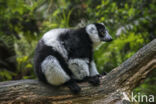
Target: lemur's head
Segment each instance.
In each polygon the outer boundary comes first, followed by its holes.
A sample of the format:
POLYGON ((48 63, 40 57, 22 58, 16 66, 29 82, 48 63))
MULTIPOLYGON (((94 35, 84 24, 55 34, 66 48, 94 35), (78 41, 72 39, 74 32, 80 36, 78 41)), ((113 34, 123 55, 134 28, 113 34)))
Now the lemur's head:
POLYGON ((105 25, 102 23, 93 23, 95 24, 90 24, 86 26, 86 31, 89 35, 91 39, 93 42, 94 43, 98 43, 103 41, 107 42, 112 41, 112 38, 109 34, 106 28, 105 29, 105 25))

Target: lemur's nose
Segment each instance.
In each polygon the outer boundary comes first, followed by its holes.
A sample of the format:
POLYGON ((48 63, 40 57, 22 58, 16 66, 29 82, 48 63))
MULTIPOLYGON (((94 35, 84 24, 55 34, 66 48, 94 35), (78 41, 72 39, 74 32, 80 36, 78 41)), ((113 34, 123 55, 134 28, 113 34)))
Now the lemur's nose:
POLYGON ((112 38, 111 38, 106 41, 109 42, 113 40, 112 38))
POLYGON ((108 42, 112 41, 113 40, 110 34, 106 31, 105 41, 108 42))
POLYGON ((107 42, 109 42, 113 40, 111 37, 110 39, 104 40, 107 42))

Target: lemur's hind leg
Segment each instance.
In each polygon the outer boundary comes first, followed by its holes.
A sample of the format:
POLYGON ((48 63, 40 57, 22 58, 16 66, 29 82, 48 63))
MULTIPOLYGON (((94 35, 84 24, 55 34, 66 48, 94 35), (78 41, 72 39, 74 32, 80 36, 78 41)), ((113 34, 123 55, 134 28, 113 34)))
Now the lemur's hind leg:
POLYGON ((72 92, 75 94, 78 94, 81 90, 81 88, 79 87, 74 79, 72 79, 68 81, 63 85, 66 85, 71 91, 72 92))
POLYGON ((65 84, 69 87, 72 92, 76 93, 80 91, 80 88, 68 74, 64 71, 56 57, 55 57, 51 55, 50 55, 46 57, 44 61, 43 61, 41 65, 42 71, 44 74, 49 84, 50 83, 52 85, 56 86, 60 85, 65 84))

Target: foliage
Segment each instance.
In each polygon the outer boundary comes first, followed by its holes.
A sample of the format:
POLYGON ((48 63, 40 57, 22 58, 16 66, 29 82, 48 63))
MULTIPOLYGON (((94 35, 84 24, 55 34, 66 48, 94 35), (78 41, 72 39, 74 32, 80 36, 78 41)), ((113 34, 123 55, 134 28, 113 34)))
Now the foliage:
POLYGON ((119 65, 124 61, 133 55, 139 48, 143 46, 143 43, 144 41, 141 35, 142 34, 136 34, 133 32, 129 32, 128 36, 127 34, 123 34, 115 40, 110 44, 111 43, 106 43, 102 46, 101 46, 99 50, 96 51, 95 55, 96 61, 98 65, 99 68, 98 69, 102 71, 104 70, 109 72, 111 68, 112 70, 113 68, 118 66, 119 65), (104 57, 102 58, 97 58, 99 57, 104 57), (132 50, 129 50, 130 49, 132 50))
POLYGON ((23 37, 22 35, 20 40, 16 40, 14 47, 15 45, 15 49, 17 57, 16 59, 17 63, 17 68, 16 73, 19 73, 17 74, 21 76, 17 76, 15 77, 21 78, 25 78, 23 79, 27 78, 30 79, 28 78, 33 78, 35 77, 33 71, 33 58, 34 52, 37 42, 37 40, 34 40, 30 42, 27 40, 26 40, 24 36, 23 37))
MULTIPOLYGON (((3 77, 2 76, 0 80, 2 80, 19 79, 23 77, 23 75, 21 74, 24 70, 23 69, 19 69, 19 72, 17 66, 19 66, 19 63, 16 61, 15 56, 18 60, 18 52, 15 52, 15 47, 13 46, 17 43, 16 42, 21 40, 21 36, 24 36, 26 41, 27 40, 30 43, 34 40, 37 34, 38 33, 39 33, 38 27, 36 22, 36 18, 33 17, 36 15, 33 15, 34 11, 34 9, 39 5, 35 1, 33 6, 28 4, 31 4, 30 1, 24 2, 26 1, 18 0, 13 0, 15 1, 9 0, 0 0, 0 23, 0 41, 1 39, 0 51, 1 55, 0 56, 0 69, 3 71, 0 71, 0 74, 3 74, 4 70, 9 70, 9 73, 5 74, 7 75, 7 78, 3 77), (12 73, 16 73, 17 74, 12 74, 12 73)), ((26 49, 29 47, 25 47, 26 49)), ((22 54, 23 56, 26 54, 22 54)), ((34 50, 34 49, 35 48, 31 49, 34 50)), ((32 71, 32 68, 31 69, 32 71)))

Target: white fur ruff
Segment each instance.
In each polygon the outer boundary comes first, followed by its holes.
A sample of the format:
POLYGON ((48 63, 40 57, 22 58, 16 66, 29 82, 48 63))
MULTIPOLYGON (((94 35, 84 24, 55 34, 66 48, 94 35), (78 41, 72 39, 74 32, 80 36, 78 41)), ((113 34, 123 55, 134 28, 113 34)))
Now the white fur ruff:
POLYGON ((100 42, 100 39, 98 35, 98 31, 95 25, 93 24, 91 24, 86 27, 86 31, 89 35, 91 39, 94 43, 96 43, 100 42))

